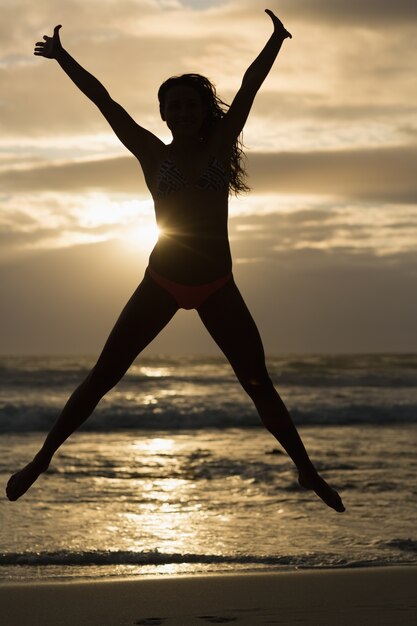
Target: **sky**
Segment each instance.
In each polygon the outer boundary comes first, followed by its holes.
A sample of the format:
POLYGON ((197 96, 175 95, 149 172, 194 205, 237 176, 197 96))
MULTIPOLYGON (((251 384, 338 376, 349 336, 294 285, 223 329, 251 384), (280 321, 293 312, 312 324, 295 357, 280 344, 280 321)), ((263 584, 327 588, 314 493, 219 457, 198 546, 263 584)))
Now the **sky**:
MULTIPOLYGON (((285 0, 268 6, 256 0, 53 0, 0 0, 0 354, 98 354, 123 306, 142 278, 156 236, 152 204, 138 163, 114 135, 99 111, 74 85, 55 61, 33 55, 34 44, 61 23, 61 42, 83 67, 96 76, 135 120, 168 143, 171 137, 159 115, 156 94, 159 86, 168 76, 188 72, 203 73, 215 83, 220 97, 230 103, 239 88, 243 74, 271 35, 271 21, 263 9, 272 8, 294 37, 284 42, 280 55, 257 96, 244 131, 250 192, 230 202, 230 227, 235 279, 260 329, 267 354, 304 353, 408 352, 417 351, 417 48, 417 4, 412 0, 385 3, 375 0, 285 0)), ((179 311, 172 322, 146 350, 146 354, 218 354, 195 311, 179 311)))

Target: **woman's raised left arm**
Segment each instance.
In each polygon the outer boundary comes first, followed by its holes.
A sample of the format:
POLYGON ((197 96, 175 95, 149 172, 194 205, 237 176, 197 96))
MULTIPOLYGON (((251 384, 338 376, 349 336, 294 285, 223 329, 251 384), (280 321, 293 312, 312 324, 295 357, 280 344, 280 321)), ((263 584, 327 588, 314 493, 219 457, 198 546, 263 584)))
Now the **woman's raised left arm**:
POLYGON ((285 28, 282 23, 274 14, 271 10, 267 9, 265 11, 273 21, 274 29, 273 33, 260 53, 246 71, 243 77, 242 84, 221 124, 222 131, 222 135, 233 141, 242 131, 248 116, 256 94, 267 76, 274 63, 281 48, 283 41, 287 38, 292 38, 292 36, 285 28))
POLYGON ((257 91, 264 81, 273 65, 280 50, 283 42, 287 38, 292 38, 292 36, 285 28, 282 23, 274 14, 271 10, 267 9, 265 11, 272 19, 274 27, 274 31, 270 38, 260 53, 247 70, 244 75, 242 82, 242 87, 249 86, 257 91))

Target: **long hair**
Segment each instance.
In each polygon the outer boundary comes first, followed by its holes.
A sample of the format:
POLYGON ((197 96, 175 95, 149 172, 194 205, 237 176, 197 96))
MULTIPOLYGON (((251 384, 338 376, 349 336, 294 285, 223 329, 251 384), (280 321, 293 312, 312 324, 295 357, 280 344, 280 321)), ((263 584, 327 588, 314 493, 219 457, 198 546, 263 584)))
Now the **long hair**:
MULTIPOLYGON (((161 114, 165 107, 166 95, 169 89, 175 86, 182 85, 194 88, 199 94, 206 111, 206 117, 202 125, 201 132, 201 136, 203 140, 208 139, 218 122, 225 116, 229 106, 217 96, 216 89, 213 83, 207 78, 199 74, 191 73, 171 77, 164 82, 160 87, 158 91, 158 97, 161 114)), ((231 170, 229 184, 229 191, 237 195, 242 192, 246 192, 250 190, 244 181, 247 175, 242 161, 246 158, 243 149, 243 142, 239 136, 235 141, 232 148, 231 161, 231 170)))

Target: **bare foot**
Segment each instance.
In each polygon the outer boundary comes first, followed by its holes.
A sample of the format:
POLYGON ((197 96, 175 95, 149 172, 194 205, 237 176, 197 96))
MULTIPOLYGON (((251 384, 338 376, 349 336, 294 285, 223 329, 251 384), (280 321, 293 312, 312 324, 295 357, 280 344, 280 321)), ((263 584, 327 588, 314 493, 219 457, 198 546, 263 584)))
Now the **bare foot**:
POLYGON ((23 468, 23 469, 12 475, 7 484, 6 489, 6 495, 10 501, 14 501, 21 497, 32 485, 36 481, 40 474, 46 471, 49 465, 49 462, 42 459, 36 455, 33 460, 23 468))
POLYGON ((345 508, 339 494, 327 484, 327 483, 317 472, 305 474, 299 471, 298 483, 305 489, 313 490, 324 503, 338 512, 344 512, 345 508))

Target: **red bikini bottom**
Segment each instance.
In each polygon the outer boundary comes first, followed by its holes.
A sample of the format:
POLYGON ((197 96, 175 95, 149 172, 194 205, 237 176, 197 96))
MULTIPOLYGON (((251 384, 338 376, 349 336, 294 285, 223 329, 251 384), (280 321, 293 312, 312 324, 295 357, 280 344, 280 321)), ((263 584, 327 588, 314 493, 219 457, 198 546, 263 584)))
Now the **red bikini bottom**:
POLYGON ((186 285, 171 281, 153 270, 149 265, 146 271, 153 281, 175 298, 179 308, 190 309, 197 308, 202 305, 205 300, 233 278, 232 272, 211 282, 199 285, 186 285))

